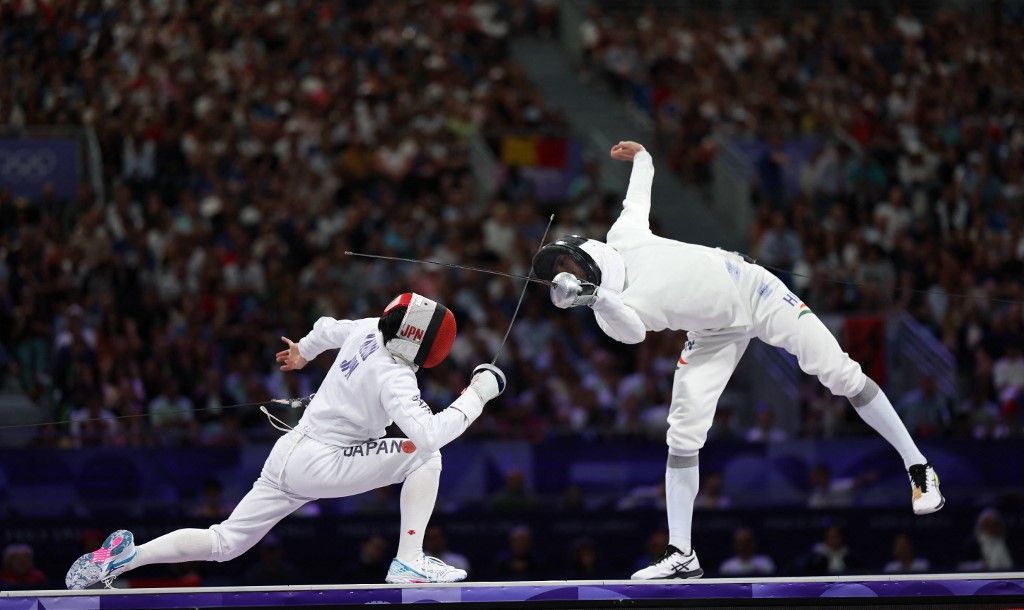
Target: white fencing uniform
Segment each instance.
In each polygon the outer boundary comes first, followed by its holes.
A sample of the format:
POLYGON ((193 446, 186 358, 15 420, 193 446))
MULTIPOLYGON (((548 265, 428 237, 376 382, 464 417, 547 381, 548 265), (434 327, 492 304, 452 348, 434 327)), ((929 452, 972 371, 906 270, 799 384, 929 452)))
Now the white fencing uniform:
MULTIPOLYGON (((775 275, 735 253, 653 236, 649 226, 650 198, 654 169, 651 156, 645 151, 636 153, 622 213, 608 233, 607 243, 590 240, 579 246, 600 270, 599 288, 591 305, 600 328, 611 337, 626 343, 641 343, 648 331, 688 330, 687 340, 677 365, 668 419, 669 456, 666 466, 666 502, 670 547, 663 559, 633 575, 637 579, 698 577, 703 573, 691 544, 692 511, 699 484, 699 450, 704 446, 720 396, 752 337, 793 353, 803 371, 816 376, 834 394, 849 398, 860 417, 898 450, 907 469, 919 468, 918 478, 909 470, 914 487, 914 511, 921 515, 940 509, 944 502, 937 488, 938 480, 883 392, 842 349, 826 326, 775 275)), ((566 295, 581 294, 578 281, 568 292, 556 282, 552 289, 552 301, 563 307, 566 295)))
MULTIPOLYGON (((308 426, 308 435, 334 446, 347 446, 384 436, 386 426, 395 421, 416 444, 418 451, 430 453, 461 435, 471 422, 467 416, 464 401, 474 400, 465 394, 454 404, 455 410, 446 409, 435 415, 421 399, 413 367, 397 359, 384 347, 377 325, 378 317, 352 321, 323 317, 316 322, 312 331, 298 342, 300 352, 308 361, 330 348, 341 347, 339 354, 299 423, 299 427, 308 426)), ((479 414, 479 407, 471 410, 479 414)))
POLYGON ((654 171, 651 155, 645 151, 636 154, 623 211, 608 233, 607 244, 623 258, 626 279, 621 293, 606 290, 603 281, 594 308, 599 325, 609 336, 629 344, 642 341, 647 331, 688 330, 688 338, 676 370, 669 419, 668 445, 682 455, 694 454, 703 446, 719 398, 751 338, 755 337, 795 354, 803 371, 815 375, 835 394, 852 397, 863 391, 868 380, 858 364, 842 351, 834 336, 815 315, 770 272, 734 253, 652 235, 649 224, 650 194, 654 171))
MULTIPOLYGON (((108 583, 122 573, 150 564, 232 560, 256 544, 275 524, 310 500, 350 496, 403 481, 401 497, 401 539, 385 580, 389 582, 451 582, 464 579, 467 573, 423 554, 422 538, 435 504, 441 468, 440 448, 460 435, 481 414, 484 403, 503 392, 506 380, 498 368, 484 363, 476 368, 468 388, 446 409, 434 415, 420 397, 412 365, 391 350, 392 338, 386 345, 377 323, 383 323, 390 335, 392 319, 337 320, 325 317, 318 320, 309 334, 278 357, 283 362, 293 346, 307 362, 327 349, 340 348, 336 359, 296 428, 277 440, 255 484, 226 520, 209 528, 181 528, 137 546, 130 530, 117 530, 108 537, 101 548, 74 561, 64 580, 69 589, 82 589, 101 581, 108 583), (391 422, 398 423, 409 439, 381 438, 391 422)), ((441 304, 411 292, 396 298, 402 318, 396 333, 405 333, 406 344, 399 349, 429 367, 445 358, 455 336, 455 318, 441 304)))
POLYGON ((854 397, 864 390, 868 380, 861 367, 844 352, 830 331, 776 276, 758 265, 748 263, 736 255, 721 251, 719 264, 736 270, 740 292, 749 309, 751 324, 723 329, 688 331, 686 341, 676 368, 669 418, 668 445, 684 454, 695 452, 702 447, 712 422, 718 400, 751 339, 756 337, 771 345, 782 348, 796 356, 802 371, 817 377, 834 395, 854 397))
POLYGON ((298 342, 301 355, 309 361, 327 349, 340 348, 338 356, 297 426, 277 441, 251 491, 244 497, 225 521, 209 528, 213 534, 212 556, 189 558, 225 561, 236 557, 257 543, 279 521, 312 499, 346 497, 405 480, 409 474, 422 467, 441 470, 440 448, 462 434, 480 413, 484 404, 475 392, 467 391, 448 408, 434 415, 421 399, 413 368, 395 358, 383 345, 376 318, 347 321, 325 317, 318 320, 311 332, 298 342), (382 438, 385 428, 394 420, 410 438, 382 438))

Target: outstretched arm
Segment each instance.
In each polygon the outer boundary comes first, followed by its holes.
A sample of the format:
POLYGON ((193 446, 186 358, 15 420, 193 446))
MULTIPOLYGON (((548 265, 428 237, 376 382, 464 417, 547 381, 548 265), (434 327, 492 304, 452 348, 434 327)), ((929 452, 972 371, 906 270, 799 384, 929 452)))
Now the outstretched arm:
POLYGON ((649 218, 651 203, 651 192, 654 174, 653 160, 650 154, 638 143, 630 141, 623 141, 612 147, 610 154, 613 159, 632 162, 633 166, 627 191, 623 204, 623 211, 609 232, 609 240, 613 239, 613 233, 630 230, 637 231, 650 232, 649 218))
POLYGON ((435 414, 421 398, 414 374, 408 369, 396 371, 383 380, 380 396, 383 405, 389 416, 420 449, 429 453, 441 448, 462 434, 480 415, 485 404, 502 392, 505 386, 505 378, 502 372, 492 365, 480 365, 475 370, 469 387, 445 409, 435 414))

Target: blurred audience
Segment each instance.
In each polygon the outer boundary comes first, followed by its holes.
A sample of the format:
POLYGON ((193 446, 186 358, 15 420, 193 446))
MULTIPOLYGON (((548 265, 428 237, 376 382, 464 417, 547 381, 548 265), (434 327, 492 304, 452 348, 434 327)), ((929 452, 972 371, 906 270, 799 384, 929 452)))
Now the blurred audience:
POLYGON ((588 502, 582 486, 576 484, 572 484, 567 487, 559 500, 558 505, 559 509, 566 512, 578 512, 585 511, 591 508, 588 502))
MULTIPOLYGON (((453 400, 472 366, 492 355, 517 304, 518 285, 476 273, 347 259, 345 250, 441 260, 525 273, 550 211, 563 211, 551 233, 603 234, 617 212, 622 193, 602 193, 598 165, 590 159, 572 185, 572 200, 540 203, 531 183, 515 167, 495 178, 494 194, 483 197, 469 160, 471 146, 506 135, 564 136, 567 124, 508 54, 510 36, 557 31, 551 2, 267 3, 239 10, 226 0, 202 3, 11 3, 0 6, 0 70, 11 83, 0 92, 0 125, 14 134, 28 126, 85 126, 96 134, 104 194, 83 181, 73 198, 58 201, 52 187, 35 199, 17 197, 0 185, 0 388, 18 387, 47 418, 70 423, 40 427, 35 447, 239 445, 274 435, 255 409, 231 409, 234 404, 310 394, 330 363, 326 355, 299 374, 284 376, 272 365, 279 335, 302 333, 320 316, 375 316, 393 294, 409 288, 443 300, 459 315, 460 338, 450 360, 422 381, 424 399, 439 408, 453 400)), ((1024 31, 1018 16, 945 7, 893 12, 842 5, 737 23, 724 10, 688 15, 656 5, 592 3, 581 27, 585 77, 601 79, 652 118, 664 159, 689 182, 709 186, 715 159, 726 146, 748 159, 755 214, 749 247, 820 313, 907 312, 953 354, 964 401, 953 402, 928 375, 897 403, 914 434, 989 439, 1024 435, 1021 414, 1024 386, 1024 118, 1021 104, 1024 31)), ((626 350, 603 335, 585 310, 558 317, 542 291, 529 293, 499 361, 513 388, 484 412, 469 436, 534 440, 562 435, 660 437, 682 334, 664 332, 626 350)), ((851 408, 818 388, 798 428, 778 427, 773 406, 761 405, 745 434, 746 410, 723 399, 710 437, 766 442, 870 433, 862 426, 845 426, 851 408)), ((961 569, 1006 571, 1014 565, 1003 516, 988 508, 980 514, 961 569)), ((496 579, 549 577, 528 526, 515 527, 493 570, 496 579)), ((835 479, 825 465, 812 470, 811 508, 849 508, 874 475, 835 479)), ((859 567, 834 524, 798 565, 803 574, 844 574, 859 567)), ((392 555, 385 537, 365 538, 343 576, 354 582, 379 582, 392 555)), ((46 582, 26 544, 5 547, 0 582, 4 588, 37 587, 46 582)), ((740 528, 721 572, 769 573, 750 530, 740 528)), ((522 472, 512 471, 489 502, 498 511, 531 510, 539 506, 522 472)), ((251 581, 295 581, 276 538, 266 539, 251 581)), ((570 549, 572 575, 595 574, 602 558, 591 539, 580 539, 570 549)), ((707 509, 731 507, 719 472, 707 473, 695 505, 707 509)), ((640 486, 618 503, 618 509, 664 508, 664 485, 640 486)), ((193 516, 214 520, 227 514, 219 481, 208 481, 193 516)), ((893 541, 892 572, 929 569, 903 534, 893 541)), ((360 499, 353 510, 374 514, 396 510, 395 492, 383 489, 360 499)), ((424 547, 453 565, 468 560, 448 550, 443 529, 430 528, 424 547)), ((656 531, 637 567, 660 558, 668 533, 656 531)), ((165 584, 201 583, 194 566, 184 565, 165 584)), ((581 488, 561 498, 566 511, 585 507, 581 488)), ((299 514, 320 514, 311 502, 299 514)))
POLYGON ((893 559, 884 566, 884 573, 921 573, 930 571, 930 562, 926 558, 915 556, 914 549, 910 537, 905 533, 901 533, 894 538, 893 542, 892 553, 893 559))
POLYGON ((189 562, 185 563, 169 564, 160 565, 163 575, 154 577, 133 575, 125 581, 129 588, 174 588, 197 587, 203 586, 203 580, 201 564, 197 562, 189 562))
POLYGON ((769 443, 773 443, 782 442, 788 439, 788 435, 786 431, 775 424, 775 413, 773 407, 764 403, 758 403, 755 408, 756 416, 756 422, 746 433, 745 438, 748 442, 769 443))
POLYGON ((635 487, 627 494, 616 501, 616 510, 632 510, 641 509, 664 510, 666 503, 666 496, 664 479, 659 479, 658 483, 651 485, 643 485, 635 487))
MULTIPOLYGON (((325 364, 284 377, 271 365, 278 335, 304 332, 319 315, 374 316, 392 293, 411 288, 446 301, 460 317, 460 338, 450 363, 422 382, 425 400, 443 407, 461 382, 457 374, 492 354, 516 302, 514 283, 473 273, 348 259, 345 250, 435 259, 524 272, 551 210, 571 205, 552 232, 602 235, 615 215, 621 194, 601 194, 597 163, 585 162, 568 201, 542 205, 518 168, 499 176, 493 197, 480 197, 468 160, 471 141, 509 135, 565 135, 566 123, 508 56, 508 37, 550 28, 551 6, 537 2, 363 3, 318 9, 305 0, 234 12, 219 0, 208 5, 155 4, 131 10, 5 5, 0 39, 13 85, 0 102, 0 123, 6 126, 84 124, 94 128, 102 159, 104 200, 85 183, 71 200, 56 206, 52 191, 29 201, 0 191, 0 370, 51 416, 72 415, 78 425, 42 431, 39 446, 185 444, 232 446, 273 434, 256 414, 223 407, 312 391, 325 364)), ((711 13, 690 16, 649 6, 637 14, 595 4, 583 26, 587 68, 652 115, 672 166, 695 181, 710 180, 710 164, 727 140, 751 156, 757 213, 750 246, 821 313, 903 308, 952 350, 965 374, 962 386, 996 404, 999 435, 1024 435, 1019 416, 1021 309, 1024 245, 1022 135, 1009 86, 970 87, 971 78, 1000 84, 1021 60, 1007 50, 1024 37, 1019 23, 1009 20, 993 45, 988 21, 946 7, 917 18, 921 35, 909 38, 893 15, 842 8, 741 25, 711 13), (826 282, 824 277, 856 278, 857 287, 826 282)), ((471 435, 533 440, 559 434, 660 436, 682 333, 661 333, 628 350, 604 337, 584 311, 554 321, 543 293, 530 293, 501 360, 513 389, 470 430, 471 435)), ((905 405, 917 427, 935 436, 966 431, 969 427, 919 401, 905 405)), ((749 432, 755 440, 837 432, 826 421, 785 429, 764 421, 749 432)), ((741 414, 723 408, 712 434, 728 438, 741 414)))
MULTIPOLYGON (((265 4, 243 12, 217 0, 208 4, 150 4, 127 10, 97 6, 14 4, 1 8, 0 44, 12 85, 0 100, 0 123, 15 131, 27 125, 85 124, 96 131, 106 198, 83 182, 73 200, 54 205, 51 193, 28 201, 0 187, 0 374, 11 377, 52 420, 71 413, 75 425, 40 435, 40 445, 193 444, 232 446, 273 434, 254 410, 229 411, 232 404, 308 394, 322 376, 322 362, 299 375, 282 376, 271 361, 278 335, 304 332, 319 315, 358 317, 376 314, 392 293, 410 288, 445 300, 460 318, 460 348, 447 366, 424 387, 424 398, 443 407, 465 381, 455 373, 491 354, 514 306, 518 287, 506 280, 392 264, 368 264, 343 257, 346 249, 447 260, 524 271, 547 217, 527 180, 512 188, 501 180, 493 200, 477 197, 467 154, 472 139, 518 135, 566 135, 565 119, 547 104, 507 53, 508 36, 534 30, 551 15, 533 3, 355 3, 324 8, 309 2, 265 4)), ((538 377, 549 345, 588 345, 599 331, 590 323, 555 334, 541 294, 525 305, 501 363, 511 380, 538 377)), ((541 437, 548 432, 557 405, 549 392, 509 397, 473 429, 476 434, 541 437)), ((581 423, 612 427, 611 420, 588 413, 581 423)), ((663 403, 668 381, 648 395, 663 403)), ((580 217, 607 222, 604 209, 580 217)), ((552 388, 562 378, 536 382, 538 390, 552 388)), ((588 368, 579 363, 562 374, 578 376, 588 368)), ((587 208, 615 203, 589 197, 587 208)))
POLYGON ((843 508, 856 505, 856 491, 877 480, 877 474, 873 472, 866 472, 853 477, 833 478, 831 470, 826 464, 818 464, 811 469, 810 478, 812 487, 807 503, 809 508, 825 509, 830 508, 843 508))
POLYGON ((822 540, 814 544, 808 553, 807 553, 797 561, 797 573, 807 575, 828 575, 847 574, 852 572, 860 566, 857 559, 851 552, 844 539, 843 529, 837 524, 832 524, 825 530, 822 540))
POLYGON ((380 582, 387 573, 392 559, 391 549, 386 539, 380 535, 372 535, 361 541, 355 561, 350 565, 344 567, 340 575, 340 581, 351 583, 373 583, 380 582))
POLYGON ((299 569, 284 558, 284 553, 280 539, 273 533, 269 533, 258 545, 259 560, 244 576, 244 584, 252 586, 279 585, 288 585, 301 584, 303 580, 299 569))
POLYGON ((768 576, 774 574, 776 570, 775 562, 767 555, 756 553, 757 547, 753 531, 745 527, 740 527, 734 534, 733 545, 734 555, 722 563, 719 569, 720 576, 768 576))
POLYGON ((202 483, 198 500, 190 511, 190 516, 201 519, 215 521, 227 517, 234 508, 226 502, 223 496, 223 485, 218 479, 208 479, 202 483))
POLYGON ((601 578, 604 572, 600 563, 598 548, 594 541, 589 538, 579 538, 571 542, 569 549, 569 568, 564 575, 567 580, 596 580, 601 578))
POLYGON ((0 585, 4 589, 10 590, 23 589, 46 589, 47 577, 43 572, 35 567, 33 548, 26 544, 14 543, 6 546, 3 551, 2 558, 2 567, 0 567, 0 585))
POLYGON ((732 501, 724 491, 724 482, 720 472, 708 472, 704 477, 703 483, 700 486, 695 502, 695 507, 705 509, 721 509, 728 508, 732 505, 732 501))
POLYGON ((546 565, 534 550, 533 533, 528 526, 522 525, 513 528, 510 532, 508 538, 508 547, 500 553, 493 568, 493 575, 496 580, 510 581, 515 580, 538 580, 546 578, 545 573, 546 565))
POLYGON ((452 551, 448 547, 448 541, 444 530, 441 526, 435 525, 430 525, 425 533, 423 547, 426 554, 437 558, 452 566, 470 572, 470 564, 465 555, 452 551))
MULTIPOLYGON (((631 4, 595 3, 580 26, 584 78, 599 79, 654 121, 661 156, 688 181, 710 186, 714 159, 729 148, 731 168, 739 156, 747 159, 755 217, 749 247, 817 311, 845 313, 907 311, 954 354, 963 395, 974 391, 999 405, 1000 424, 1018 417, 1014 402, 1024 386, 1024 361, 1020 348, 1024 329, 1024 109, 1016 101, 1024 88, 1013 76, 1024 69, 1024 57, 1012 50, 1024 40, 1022 14, 996 2, 983 7, 930 4, 904 8, 839 4, 781 12, 768 3, 753 7, 741 21, 730 11, 691 11, 663 3, 631 4)), ((922 396, 909 397, 902 406, 914 431, 933 436, 970 433, 949 414, 948 398, 921 387, 922 396)), ((1016 423, 1002 427, 1015 437, 1023 433, 1016 423)))
POLYGON ((392 486, 388 486, 375 489, 351 499, 355 512, 362 514, 392 514, 400 512, 400 487, 392 486))
POLYGON ((968 542, 963 555, 970 558, 958 566, 959 570, 972 571, 1010 571, 1014 566, 1014 561, 1006 537, 1006 525, 1001 513, 994 508, 986 508, 978 516, 972 538, 968 542))
POLYGON ((665 529, 658 529, 651 533, 648 537, 645 543, 644 553, 636 559, 633 565, 634 571, 645 568, 662 559, 666 548, 669 542, 669 532, 665 529))
POLYGON ((504 486, 493 495, 490 500, 490 508, 497 511, 527 511, 537 509, 538 501, 527 488, 525 477, 523 472, 519 470, 511 470, 506 474, 504 486))
POLYGON ((83 394, 80 404, 84 405, 71 411, 70 418, 70 439, 73 447, 110 446, 120 445, 122 440, 119 433, 119 423, 112 412, 102 407, 102 397, 94 393, 83 394))
POLYGON ((935 436, 948 428, 952 420, 952 416, 949 399, 938 392, 934 378, 928 375, 924 375, 920 379, 919 387, 906 394, 898 403, 896 407, 898 413, 910 432, 916 437, 935 436))

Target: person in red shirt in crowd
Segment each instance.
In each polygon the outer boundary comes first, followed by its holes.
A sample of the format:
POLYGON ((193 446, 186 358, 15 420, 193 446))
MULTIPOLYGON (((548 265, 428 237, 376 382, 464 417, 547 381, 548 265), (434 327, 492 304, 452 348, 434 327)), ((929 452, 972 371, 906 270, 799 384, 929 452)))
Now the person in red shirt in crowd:
POLYGON ((0 588, 7 589, 39 589, 44 588, 47 581, 46 575, 34 565, 34 553, 32 547, 26 544, 17 543, 8 545, 3 549, 2 568, 0 568, 0 588))

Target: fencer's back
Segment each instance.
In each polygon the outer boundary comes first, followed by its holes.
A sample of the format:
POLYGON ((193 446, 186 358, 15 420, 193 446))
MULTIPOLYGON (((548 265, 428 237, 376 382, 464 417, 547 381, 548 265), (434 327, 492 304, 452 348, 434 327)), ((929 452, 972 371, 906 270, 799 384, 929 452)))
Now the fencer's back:
POLYGON ((609 241, 623 256, 626 270, 626 287, 622 294, 623 301, 637 312, 649 331, 671 330, 700 330, 750 325, 749 307, 741 296, 739 288, 740 257, 730 252, 655 236, 649 233, 641 236, 633 235, 627 244, 609 241))

